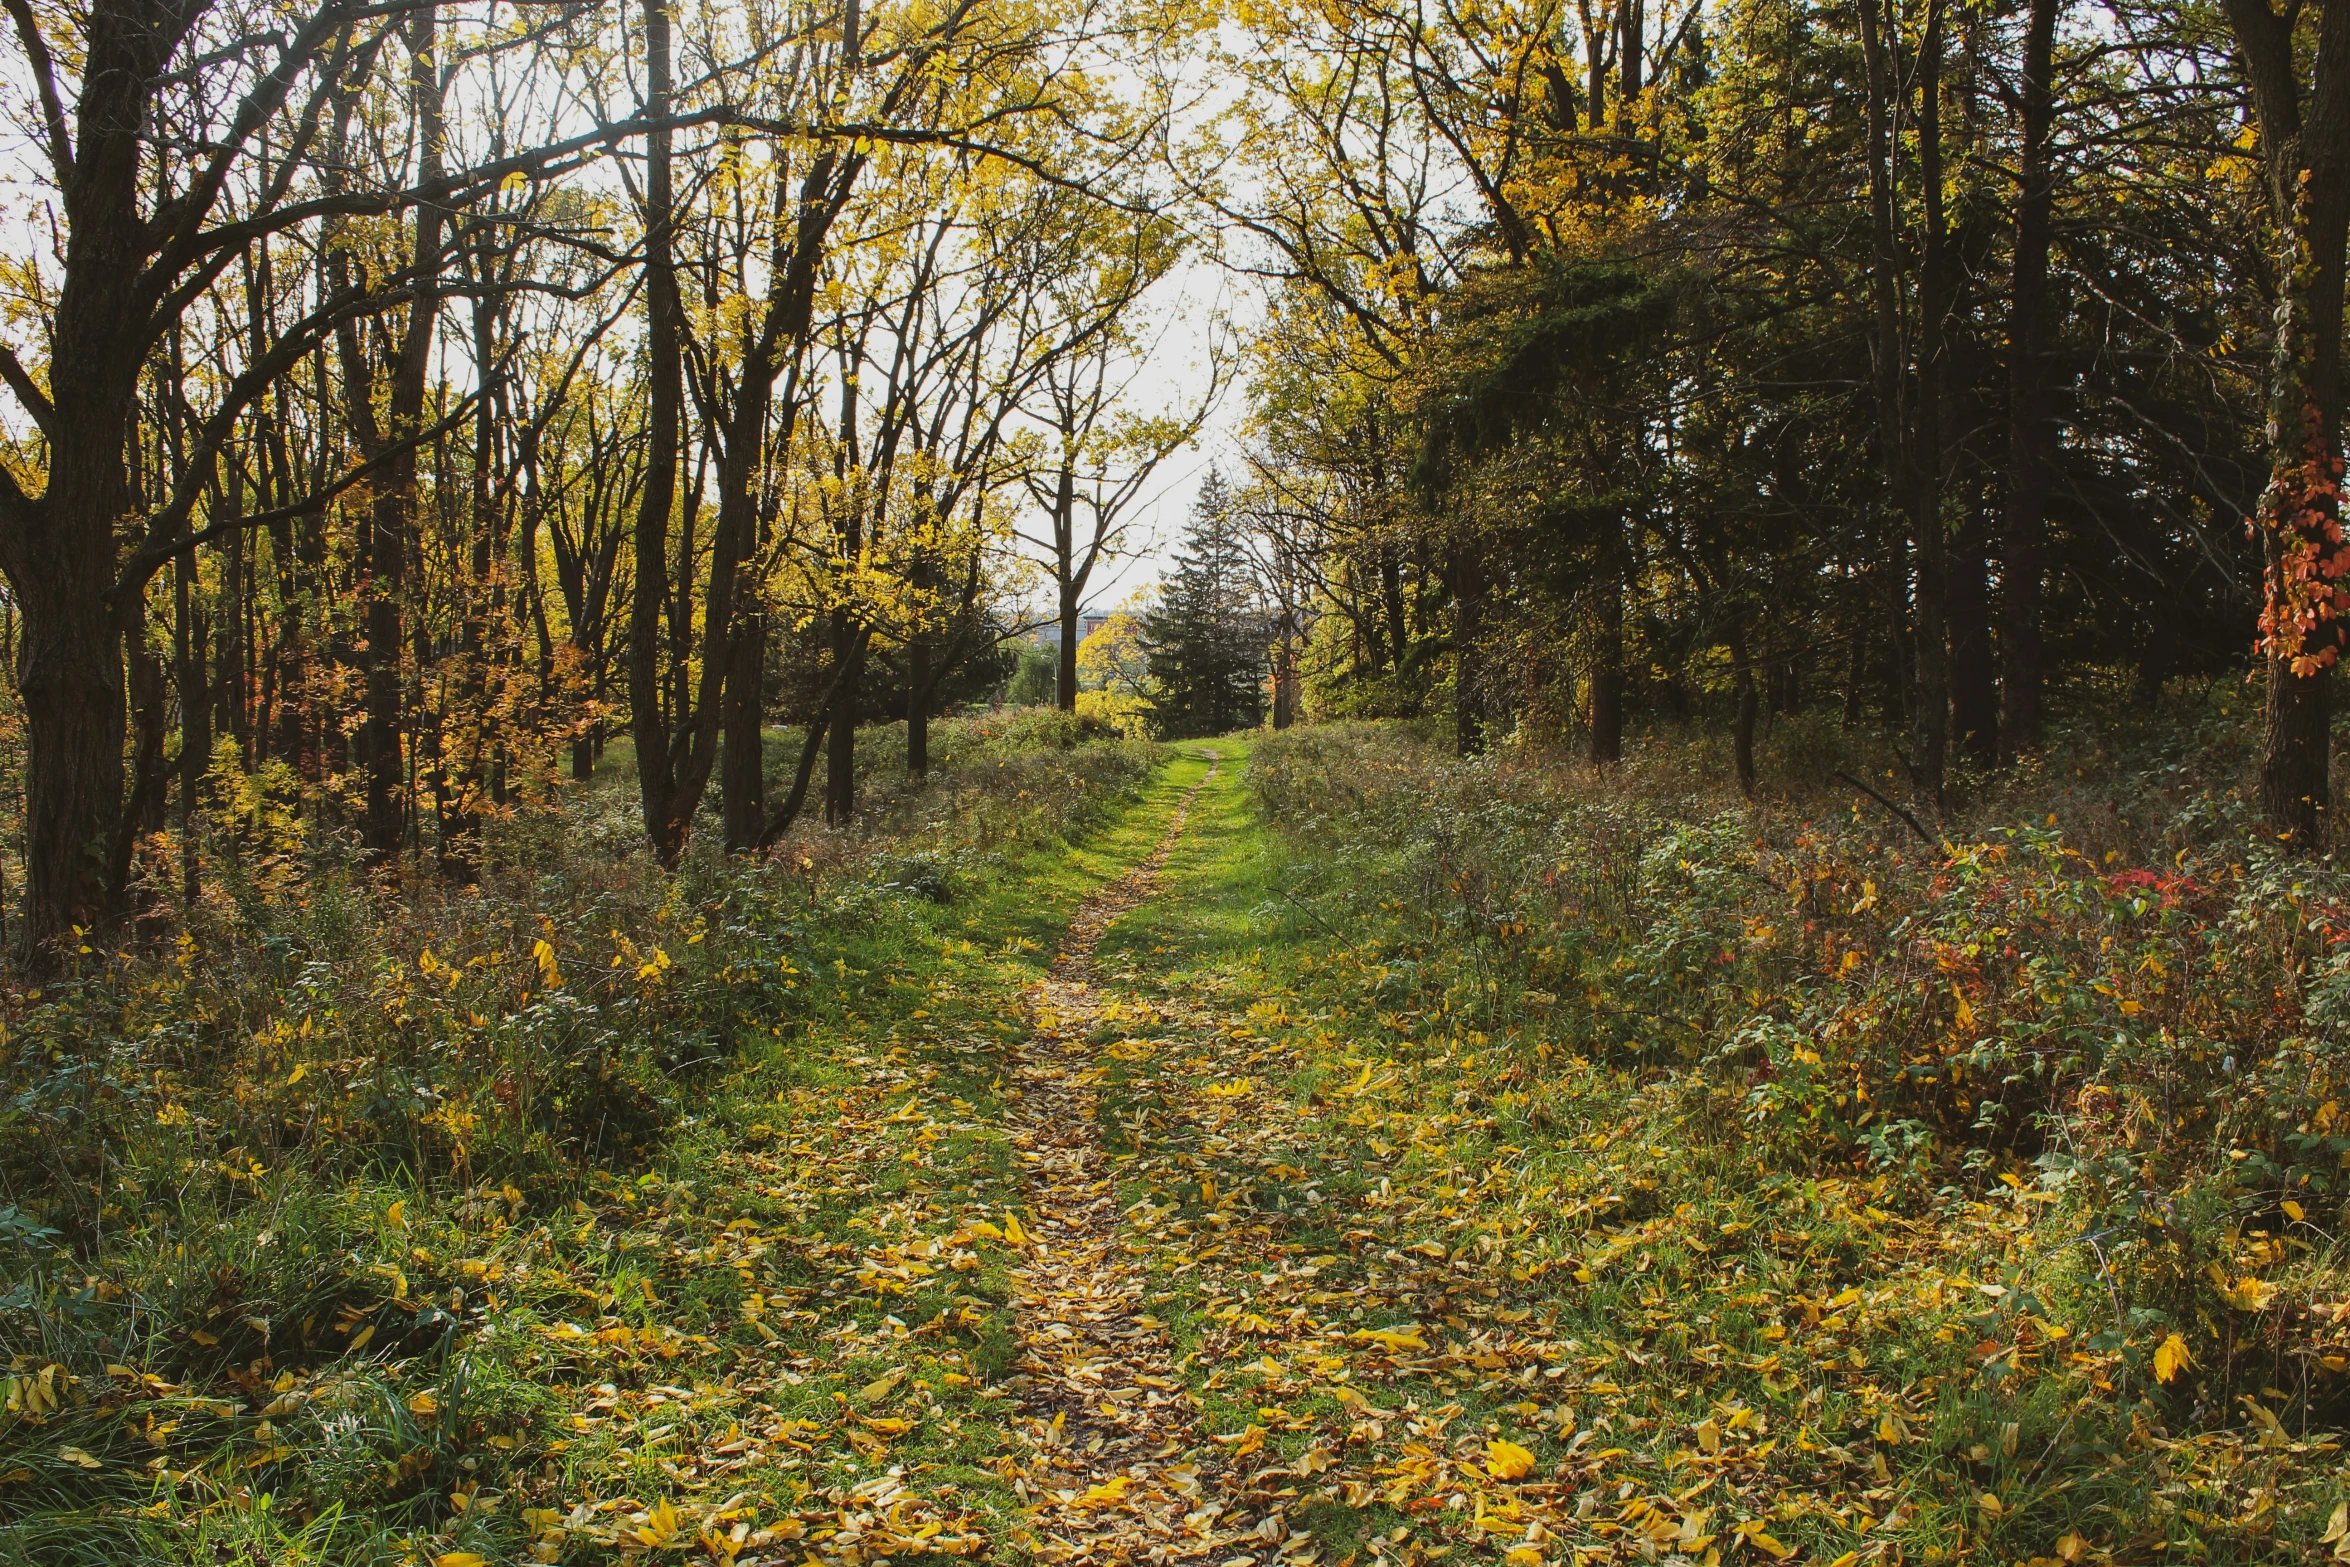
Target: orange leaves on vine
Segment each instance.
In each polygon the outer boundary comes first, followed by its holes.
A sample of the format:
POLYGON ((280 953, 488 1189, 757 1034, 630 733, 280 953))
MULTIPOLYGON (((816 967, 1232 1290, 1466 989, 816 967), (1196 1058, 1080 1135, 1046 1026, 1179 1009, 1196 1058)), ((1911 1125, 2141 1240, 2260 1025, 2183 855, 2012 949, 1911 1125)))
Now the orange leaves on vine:
POLYGON ((2259 650, 2285 660, 2295 676, 2306 678, 2334 665, 2341 651, 2344 623, 2350 622, 2350 547, 2340 523, 2342 462, 2327 449, 2321 416, 2314 405, 2305 405, 2302 461, 2277 471, 2261 501, 2256 522, 2275 534, 2275 547, 2265 575, 2265 599, 2260 621, 2259 650))

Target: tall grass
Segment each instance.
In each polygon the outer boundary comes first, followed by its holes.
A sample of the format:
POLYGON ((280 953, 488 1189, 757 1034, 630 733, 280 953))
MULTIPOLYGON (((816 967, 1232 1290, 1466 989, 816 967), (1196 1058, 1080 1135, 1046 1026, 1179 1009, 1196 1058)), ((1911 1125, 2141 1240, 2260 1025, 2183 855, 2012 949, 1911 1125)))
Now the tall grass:
POLYGON ((2350 1278, 2340 1241, 2350 1190, 2350 865, 2291 857, 2249 823, 2240 720, 2209 713, 2137 716, 2088 727, 2028 771, 1970 779, 1932 841, 1832 773, 1889 779, 1827 724, 1785 725, 1764 799, 1739 801, 1713 743, 1659 738, 1605 777, 1558 757, 1519 753, 1457 763, 1390 725, 1336 725, 1290 732, 1257 747, 1250 780, 1261 809, 1299 848, 1294 896, 1330 926, 1378 932, 1373 962, 1387 1006, 1437 1011, 1513 1046, 1538 1081, 1549 1059, 1595 1062, 1633 1076, 1672 1135, 1742 1146, 1756 1168, 1863 1177, 1928 1219, 1990 1192, 2027 1192, 2044 1207, 2049 1279, 2081 1297, 2093 1331, 2068 1346, 2114 1387, 2189 1426, 2244 1419, 2246 1397, 2293 1430, 2350 1425, 2350 1278))
POLYGON ((465 1498, 506 1476, 548 1401, 499 1315, 540 1296, 550 1318, 581 1285, 557 1253, 597 1244, 596 1209, 637 1202, 636 1179, 693 1127, 703 1085, 747 1056, 778 1061, 858 1011, 967 896, 1007 881, 1024 854, 1087 829, 1131 797, 1156 762, 1153 747, 1081 733, 1068 721, 1017 716, 940 724, 927 786, 895 784, 877 767, 862 820, 848 829, 809 826, 756 862, 723 856, 712 821, 674 875, 643 854, 626 773, 571 791, 556 811, 494 824, 480 882, 373 882, 293 815, 279 842, 217 846, 200 904, 150 921, 122 950, 83 950, 58 980, 0 997, 0 1561, 406 1559, 415 1530, 463 1517, 465 1498))

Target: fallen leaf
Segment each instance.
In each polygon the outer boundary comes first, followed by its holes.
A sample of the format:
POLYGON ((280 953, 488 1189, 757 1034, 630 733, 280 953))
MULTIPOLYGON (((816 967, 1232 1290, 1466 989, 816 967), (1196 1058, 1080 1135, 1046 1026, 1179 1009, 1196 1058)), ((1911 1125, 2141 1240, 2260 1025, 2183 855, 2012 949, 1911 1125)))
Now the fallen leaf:
POLYGON ((1488 1443, 1486 1468, 1491 1476, 1503 1480, 1515 1480, 1523 1477, 1534 1469, 1536 1462, 1535 1455, 1526 1448, 1504 1439, 1494 1439, 1488 1443))
POLYGON ((637 1540, 644 1545, 657 1548, 666 1544, 680 1532, 683 1523, 671 1503, 663 1499, 647 1512, 645 1522, 633 1531, 637 1540))

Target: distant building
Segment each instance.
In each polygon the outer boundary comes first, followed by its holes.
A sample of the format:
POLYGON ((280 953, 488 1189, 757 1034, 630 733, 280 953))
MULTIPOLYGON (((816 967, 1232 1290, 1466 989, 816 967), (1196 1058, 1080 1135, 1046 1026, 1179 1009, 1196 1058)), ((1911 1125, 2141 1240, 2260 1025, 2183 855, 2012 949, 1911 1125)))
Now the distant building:
MULTIPOLYGON (((1088 612, 1081 615, 1079 623, 1079 640, 1081 644, 1114 618, 1110 612, 1088 612)), ((1054 618, 1037 627, 1032 636, 1036 643, 1057 648, 1061 639, 1061 624, 1054 618)))

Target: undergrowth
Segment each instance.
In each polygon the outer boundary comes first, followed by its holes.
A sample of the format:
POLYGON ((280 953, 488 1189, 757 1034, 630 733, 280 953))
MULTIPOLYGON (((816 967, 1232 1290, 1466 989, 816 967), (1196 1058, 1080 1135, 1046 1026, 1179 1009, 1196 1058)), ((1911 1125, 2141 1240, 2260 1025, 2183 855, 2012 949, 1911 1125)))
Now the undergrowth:
MULTIPOLYGON (((219 846, 202 902, 122 951, 88 950, 55 982, 0 998, 0 1145, 0 1561, 440 1561, 605 1551, 693 1541, 669 1513, 577 1514, 572 1497, 624 1498, 632 1472, 667 1488, 661 1444, 607 1437, 757 1413, 779 1458, 792 1459, 791 1413, 879 1445, 882 1396, 925 1397, 914 1385, 835 1400, 859 1330, 891 1315, 849 1283, 905 1224, 1004 1201, 1006 1159, 979 1115, 891 1128, 917 1140, 903 1162, 849 1114, 922 1086, 971 1109, 991 1092, 973 1043, 1009 1028, 989 964, 1041 962, 1075 897, 1037 869, 1129 805, 1157 762, 1153 747, 1086 734, 1060 715, 1012 714, 939 725, 928 787, 872 787, 855 830, 806 829, 756 863, 717 854, 714 822, 676 875, 644 856, 626 771, 571 792, 557 812, 498 824, 477 884, 372 883, 287 817, 275 842, 219 846)), ((966 1320, 932 1347, 949 1397, 1004 1346, 1001 1271, 961 1235, 954 1281, 966 1320)), ((768 1531, 824 1479, 820 1466, 765 1499, 768 1531)))
MULTIPOLYGON (((2279 852, 2232 793, 2239 737, 2217 722, 2167 743, 2108 733, 2019 776, 1981 778, 1932 841, 1856 790, 1831 786, 1740 802, 1707 749, 1660 740, 1610 777, 1526 752, 1456 763, 1395 725, 1321 725, 1259 740, 1248 773, 1254 811, 1280 838, 1196 873, 1226 890, 1142 913, 1104 955, 1233 1017, 1229 1032, 1266 1077, 1202 1132, 1198 1062, 1144 1038, 1110 1046, 1104 1137, 1134 1136, 1136 1213, 1236 1248, 1236 1262, 1162 1278, 1197 1355, 1193 1386, 1244 1452, 1261 1440, 1296 1463, 1287 1494, 1326 1546, 1418 1561, 1432 1529, 1549 1556, 1566 1526, 1664 1553, 1981 1560, 2312 1560, 2344 1545, 2341 1437, 2350 1419, 2350 1286, 2339 1239, 2350 1172, 2349 874, 2279 852), (1518 1496, 1506 1523, 1488 1513, 1486 1443, 1514 1437, 1559 1471, 1572 1521, 1518 1496), (1363 1328, 1395 1331, 1394 1404, 1316 1388, 1363 1328), (1307 1334, 1326 1308, 1339 1319, 1282 1361, 1265 1339, 1307 1334)), ((1837 763, 1832 731, 1788 737, 1837 763)))

